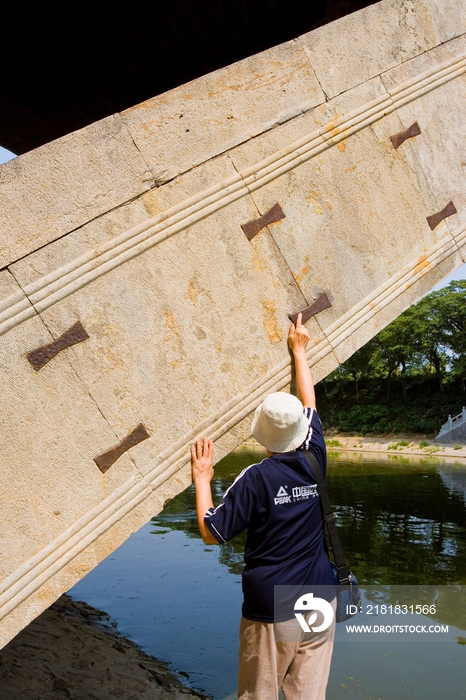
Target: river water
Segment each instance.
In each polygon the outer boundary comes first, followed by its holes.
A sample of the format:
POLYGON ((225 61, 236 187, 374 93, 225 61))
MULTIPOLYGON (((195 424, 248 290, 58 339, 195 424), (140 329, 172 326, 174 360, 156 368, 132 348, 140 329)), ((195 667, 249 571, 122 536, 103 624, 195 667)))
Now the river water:
MULTIPOLYGON (((206 546, 198 536, 193 486, 168 503, 164 511, 134 535, 71 590, 69 594, 107 612, 118 625, 118 629, 151 654, 169 662, 175 670, 184 674, 189 685, 206 691, 216 700, 233 700, 236 696, 238 630, 241 604, 241 577, 244 534, 224 546, 206 546)), ((342 546, 350 566, 357 574, 361 585, 466 585, 466 465, 431 459, 406 458, 402 455, 374 455, 332 452, 329 456, 328 485, 331 501, 336 513, 342 546)), ((456 626, 454 641, 336 643, 326 700, 459 700, 466 697, 466 611, 463 604, 447 622, 456 626)), ((245 451, 230 455, 216 466, 213 487, 215 504, 242 468, 263 458, 261 453, 245 451)))

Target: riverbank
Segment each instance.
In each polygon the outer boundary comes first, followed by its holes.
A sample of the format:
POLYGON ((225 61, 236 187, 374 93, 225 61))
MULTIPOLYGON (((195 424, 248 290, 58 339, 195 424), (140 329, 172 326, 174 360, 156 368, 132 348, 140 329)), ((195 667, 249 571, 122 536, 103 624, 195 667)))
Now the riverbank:
POLYGON ((445 458, 466 459, 466 445, 452 444, 438 444, 432 439, 428 439, 424 436, 402 435, 398 434, 394 436, 380 437, 331 435, 326 437, 327 450, 332 451, 346 451, 400 454, 422 456, 428 458, 433 456, 445 458))
MULTIPOLYGON (((466 445, 453 443, 447 444, 438 444, 433 440, 421 435, 398 434, 389 436, 372 436, 346 435, 326 433, 326 440, 327 450, 333 452, 349 451, 358 452, 370 452, 376 454, 384 453, 391 454, 402 454, 417 456, 450 458, 466 460, 466 445)), ((242 443, 234 452, 240 452, 248 450, 264 452, 264 448, 256 442, 253 437, 242 443)))
POLYGON ((65 595, 35 620, 0 651, 0 698, 11 700, 120 700, 178 700, 205 699, 209 697, 184 686, 166 663, 146 654, 128 639, 118 633, 107 614, 84 603, 75 601, 65 595))

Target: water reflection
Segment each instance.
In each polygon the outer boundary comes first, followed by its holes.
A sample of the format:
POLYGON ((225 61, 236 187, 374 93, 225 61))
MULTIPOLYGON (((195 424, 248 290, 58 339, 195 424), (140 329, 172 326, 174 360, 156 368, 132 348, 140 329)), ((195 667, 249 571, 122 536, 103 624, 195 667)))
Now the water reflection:
MULTIPOLYGON (((328 487, 331 501, 336 514, 341 542, 350 566, 356 570, 361 584, 422 585, 466 584, 466 468, 434 464, 421 459, 416 461, 397 456, 383 456, 376 461, 372 456, 351 453, 345 455, 329 454, 328 487)), ((158 528, 162 526, 183 531, 192 537, 198 537, 194 506, 194 491, 193 486, 167 505, 164 511, 152 521, 158 528)), ((220 502, 223 493, 242 468, 262 458, 261 454, 246 452, 229 456, 216 466, 216 477, 213 487, 215 505, 220 502)), ((232 573, 240 574, 243 566, 243 554, 246 534, 242 534, 218 550, 219 561, 232 573)))
POLYGON ((466 470, 458 470, 457 468, 450 466, 438 467, 438 472, 442 481, 449 491, 459 496, 466 505, 466 470))

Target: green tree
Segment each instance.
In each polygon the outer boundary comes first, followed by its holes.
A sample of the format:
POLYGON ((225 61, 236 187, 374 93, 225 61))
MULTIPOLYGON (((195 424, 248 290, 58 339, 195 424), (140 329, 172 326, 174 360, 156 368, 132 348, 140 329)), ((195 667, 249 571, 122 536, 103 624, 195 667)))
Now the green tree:
POLYGON ((379 333, 375 340, 377 348, 377 355, 376 360, 381 368, 385 369, 387 384, 387 399, 390 399, 392 374, 401 372, 403 393, 405 397, 407 392, 405 377, 409 366, 419 366, 420 354, 413 328, 415 324, 413 308, 411 307, 379 333))
POLYGON ((359 383, 361 379, 368 377, 371 373, 372 361, 377 352, 377 345, 373 338, 349 358, 337 371, 340 377, 345 380, 349 377, 354 383, 356 401, 359 399, 359 383))
POLYGON ((429 294, 408 309, 378 334, 374 341, 377 348, 377 355, 372 357, 372 365, 377 364, 384 369, 387 380, 387 396, 390 397, 390 382, 394 373, 399 373, 402 379, 403 392, 406 396, 406 383, 405 378, 407 373, 432 371, 436 374, 440 391, 443 387, 442 383, 448 367, 453 367, 460 373, 465 371, 466 339, 466 280, 452 282, 447 287, 429 294))
POLYGON ((344 431, 381 432, 406 430, 410 431, 432 433, 440 428, 441 416, 461 409, 466 391, 466 280, 453 282, 439 291, 432 292, 408 309, 359 350, 327 378, 325 392, 319 394, 319 403, 329 425, 344 431), (384 393, 381 379, 386 381, 386 389, 384 393))
POLYGON ((426 361, 434 370, 437 376, 440 390, 442 390, 442 383, 447 367, 456 365, 459 371, 464 370, 464 358, 466 351, 466 280, 452 282, 443 289, 433 292, 426 296, 408 310, 411 314, 411 328, 418 350, 424 357, 426 361))

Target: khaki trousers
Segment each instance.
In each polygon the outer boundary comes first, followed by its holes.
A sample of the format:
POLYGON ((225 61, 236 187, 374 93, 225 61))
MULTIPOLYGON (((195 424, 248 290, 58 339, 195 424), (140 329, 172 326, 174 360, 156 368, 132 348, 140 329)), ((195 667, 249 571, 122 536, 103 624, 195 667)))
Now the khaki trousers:
MULTIPOLYGON (((279 689, 282 689, 285 700, 325 700, 325 694, 328 681, 335 631, 335 620, 325 632, 302 634, 301 641, 291 642, 276 642, 274 624, 258 622, 242 618, 240 628, 239 671, 238 680, 238 700, 277 700, 279 689)), ((335 610, 336 599, 332 604, 335 610)), ((288 623, 277 623, 282 626, 288 623)))

